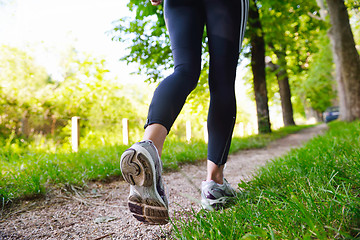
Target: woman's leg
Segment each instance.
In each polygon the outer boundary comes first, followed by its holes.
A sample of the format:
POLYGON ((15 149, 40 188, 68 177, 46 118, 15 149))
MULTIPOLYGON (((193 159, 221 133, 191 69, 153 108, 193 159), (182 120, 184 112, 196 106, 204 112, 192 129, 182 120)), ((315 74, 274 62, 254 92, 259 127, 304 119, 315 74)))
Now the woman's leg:
POLYGON ((206 11, 206 23, 209 41, 210 63, 209 77, 210 97, 210 103, 208 117, 208 130, 209 134, 208 157, 208 179, 212 176, 216 182, 222 183, 222 177, 223 165, 226 163, 227 159, 236 117, 235 80, 239 53, 239 46, 242 41, 247 19, 248 4, 248 0, 230 0, 226 1, 208 0, 204 0, 206 11), (218 168, 214 167, 216 164, 218 168))
POLYGON ((209 181, 213 180, 215 182, 219 184, 223 184, 223 182, 224 174, 223 176, 224 165, 220 165, 220 166, 217 165, 213 162, 209 160, 207 162, 207 174, 206 181, 209 181))
POLYGON ((145 129, 145 133, 143 137, 143 140, 151 140, 157 149, 159 155, 161 158, 163 145, 167 135, 167 130, 163 125, 155 123, 155 124, 150 125, 145 129))
POLYGON ((160 83, 155 92, 149 108, 148 118, 145 127, 145 131, 144 140, 152 140, 158 149, 160 154, 166 137, 183 106, 187 97, 196 86, 200 75, 201 63, 202 39, 205 19, 202 8, 198 0, 165 0, 164 4, 165 10, 165 19, 170 37, 172 51, 174 59, 174 72, 160 83))
POLYGON ((203 0, 205 5, 207 31, 209 42, 210 64, 209 75, 210 103, 208 117, 208 125, 209 141, 208 146, 207 181, 203 181, 201 187, 201 201, 203 208, 210 210, 226 206, 237 193, 224 178, 223 172, 228 155, 236 116, 235 81, 237 62, 238 64, 239 46, 242 40, 245 26, 247 19, 247 0, 203 0))

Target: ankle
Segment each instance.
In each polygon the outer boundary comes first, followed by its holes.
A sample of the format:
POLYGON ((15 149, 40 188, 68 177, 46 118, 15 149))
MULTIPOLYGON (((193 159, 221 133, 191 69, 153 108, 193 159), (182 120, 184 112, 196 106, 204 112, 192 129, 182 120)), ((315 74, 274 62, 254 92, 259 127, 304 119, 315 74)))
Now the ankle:
POLYGON ((153 124, 146 127, 143 139, 144 140, 151 140, 156 148, 157 148, 159 156, 161 157, 163 146, 165 140, 167 135, 167 129, 163 126, 160 124, 153 124))
POLYGON ((224 165, 219 166, 212 162, 213 161, 208 160, 207 163, 207 176, 206 180, 208 181, 212 180, 218 184, 223 184, 223 179, 224 177, 223 173, 224 165))
POLYGON ((207 177, 206 181, 213 181, 218 184, 222 185, 223 183, 223 178, 211 177, 207 177))

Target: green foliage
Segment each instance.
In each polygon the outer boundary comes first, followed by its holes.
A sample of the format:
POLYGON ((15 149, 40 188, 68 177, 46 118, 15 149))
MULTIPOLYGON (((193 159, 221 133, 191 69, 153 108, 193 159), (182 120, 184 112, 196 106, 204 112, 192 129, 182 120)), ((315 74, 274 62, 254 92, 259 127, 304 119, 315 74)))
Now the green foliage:
POLYGON ((9 97, 15 97, 22 96, 18 99, 24 101, 34 96, 31 93, 35 90, 45 86, 47 82, 48 76, 44 68, 35 65, 35 62, 33 58, 25 52, 18 49, 6 46, 1 46, 0 51, 0 79, 1 85, 6 91, 9 97))
MULTIPOLYGON (((318 7, 315 1, 290 1, 292 2, 280 1, 271 2, 263 1, 260 10, 264 28, 266 42, 268 47, 267 51, 267 55, 271 61, 279 67, 275 72, 267 70, 267 78, 269 98, 272 103, 279 104, 278 86, 276 79, 276 74, 280 71, 284 71, 288 74, 291 90, 293 107, 296 114, 304 113, 304 97, 301 92, 309 70, 314 63, 314 55, 323 47, 318 41, 319 36, 323 36, 328 26, 324 22, 320 21, 315 17, 318 11, 318 7)), ((328 100, 328 96, 323 95, 319 95, 313 100, 314 107, 318 100, 320 106, 323 102, 328 100), (325 97, 325 100, 320 97, 325 97)), ((331 69, 332 63, 327 62, 322 66, 327 70, 331 69)), ((311 105, 305 107, 313 107, 311 105)))
POLYGON ((152 89, 130 84, 125 88, 113 79, 109 79, 105 61, 94 58, 86 54, 79 53, 72 49, 63 60, 62 79, 52 79, 41 66, 37 65, 32 57, 25 52, 15 48, 3 46, 1 50, 0 66, 2 71, 0 73, 0 123, 1 127, 0 134, 5 137, 15 133, 14 139, 18 138, 29 143, 25 146, 31 150, 43 148, 49 151, 61 150, 70 151, 70 118, 74 116, 81 116, 81 127, 82 147, 94 147, 122 143, 122 118, 128 118, 131 125, 131 135, 134 141, 140 138, 140 134, 146 114, 147 108, 144 102, 152 89))
POLYGON ((0 123, 1 127, 0 134, 5 135, 9 135, 12 131, 17 132, 20 124, 20 119, 30 111, 37 112, 41 107, 41 102, 38 97, 42 93, 37 90, 46 87, 48 76, 44 68, 37 66, 33 58, 25 52, 18 49, 7 46, 0 46, 0 101, 1 105, 0 112, 0 123))
MULTIPOLYGON (((10 141, 16 147, 15 139, 28 143, 22 146, 32 151, 45 150, 49 152, 61 151, 66 152, 71 151, 70 141, 71 127, 70 119, 74 116, 80 116, 81 132, 81 148, 94 148, 111 145, 122 144, 123 136, 123 130, 122 119, 126 117, 129 121, 129 130, 130 142, 135 142, 142 138, 143 129, 148 109, 148 103, 153 92, 155 84, 145 86, 143 85, 128 84, 124 86, 114 79, 108 79, 108 72, 105 61, 93 58, 87 54, 79 53, 73 49, 67 53, 62 62, 62 79, 56 79, 44 74, 33 74, 32 72, 44 73, 44 69, 36 64, 31 56, 24 52, 14 48, 4 47, 8 53, 2 55, 2 69, 0 95, 0 100, 2 104, 0 117, 1 133, 4 137, 13 133, 15 138, 10 141), (26 74, 26 70, 31 70, 31 74, 26 74), (18 66, 32 66, 26 68, 18 66), (19 96, 29 96, 24 98, 19 96)), ((197 87, 188 98, 187 103, 183 109, 169 137, 178 140, 185 140, 185 130, 186 121, 192 121, 192 139, 203 139, 203 125, 206 119, 209 97, 206 77, 208 69, 206 64, 197 87)))
MULTIPOLYGON (((348 13, 350 17, 350 22, 352 31, 354 36, 354 40, 357 46, 359 46, 360 46, 360 23, 359 25, 360 19, 360 13, 359 8, 360 10, 360 5, 359 1, 355 0, 350 0, 345 2, 347 7, 348 7, 348 13)), ((359 53, 360 55, 360 51, 359 47, 357 47, 359 53)))
MULTIPOLYGON (((307 80, 309 72, 317 62, 316 56, 319 51, 326 51, 329 49, 318 40, 325 35, 329 25, 319 19, 318 14, 319 9, 315 1, 255 1, 258 4, 262 26, 264 31, 265 42, 267 47, 266 51, 267 61, 270 61, 277 66, 276 70, 267 67, 266 75, 269 106, 280 105, 280 99, 277 75, 281 71, 285 71, 289 77, 289 81, 292 95, 291 100, 294 111, 294 115, 300 117, 305 115, 305 108, 312 107, 305 99, 304 94, 304 84, 307 80)), ((317 98, 313 97, 313 105, 323 105, 333 94, 328 95, 318 94, 317 98)), ((326 72, 332 70, 332 64, 327 61, 322 66, 326 72)), ((250 71, 247 78, 247 84, 251 84, 252 79, 250 71)), ((247 35, 251 34, 251 29, 247 29, 247 35)), ((316 79, 317 72, 312 72, 316 79)), ((331 77, 326 84, 331 84, 331 77)), ((322 81, 322 86, 326 83, 322 81)), ((316 110, 320 111, 318 107, 316 110)))
POLYGON ((277 57, 276 56, 278 52, 285 54, 287 61, 289 70, 295 75, 299 72, 307 69, 309 65, 309 56, 317 51, 318 47, 314 42, 322 29, 323 31, 326 27, 324 23, 310 16, 309 14, 316 14, 319 9, 315 1, 270 1, 262 1, 260 10, 265 34, 265 39, 269 49, 268 57, 269 55, 276 64, 277 62, 277 57))
POLYGON ((305 78, 302 82, 302 87, 298 89, 299 94, 303 96, 306 100, 309 106, 315 110, 319 112, 324 112, 327 107, 331 106, 333 99, 337 97, 334 90, 335 88, 335 82, 333 78, 333 72, 334 68, 329 66, 333 66, 333 61, 330 43, 328 36, 324 35, 319 38, 318 46, 322 46, 319 51, 319 52, 313 55, 313 62, 305 78))
POLYGON ((360 6, 360 2, 357 0, 347 0, 346 2, 345 0, 346 7, 347 5, 348 10, 359 10, 360 6))
POLYGON ((235 206, 222 211, 190 213, 182 219, 173 221, 174 231, 174 237, 178 239, 314 239, 332 239, 336 238, 349 239, 354 239, 359 236, 360 208, 359 198, 360 194, 360 149, 359 145, 360 121, 351 123, 335 122, 330 124, 330 130, 325 135, 316 137, 300 149, 291 151, 288 155, 277 159, 258 170, 250 182, 243 182, 238 186, 241 190, 235 206))
MULTIPOLYGON (((125 118, 141 122, 141 114, 145 115, 143 104, 140 104, 140 99, 135 98, 130 100, 129 95, 125 93, 127 89, 112 81, 106 79, 105 75, 107 72, 104 67, 104 62, 89 58, 85 58, 85 60, 76 62, 75 68, 71 72, 66 75, 70 76, 64 80, 56 90, 52 96, 50 106, 59 105, 56 114, 63 116, 77 116, 81 117, 83 143, 85 147, 89 146, 87 142, 95 132, 101 133, 100 136, 95 134, 99 142, 88 142, 96 146, 103 145, 116 144, 121 138, 122 125, 121 120, 125 118), (115 139, 101 139, 101 135, 107 132, 115 134, 118 133, 117 138, 119 138, 116 142, 111 142, 115 139), (133 106, 139 104, 136 111, 133 106)), ((138 97, 143 97, 146 91, 139 93, 138 97)))
POLYGON ((163 72, 173 66, 169 37, 166 30, 164 17, 163 14, 163 7, 162 5, 155 7, 151 5, 150 1, 145 1, 131 0, 128 4, 129 9, 136 14, 132 17, 125 17, 115 22, 115 26, 112 32, 112 39, 116 41, 131 42, 131 44, 128 48, 130 51, 128 55, 124 56, 121 60, 127 61, 129 63, 138 63, 139 67, 137 73, 146 76, 149 82, 155 82, 164 77, 163 72))

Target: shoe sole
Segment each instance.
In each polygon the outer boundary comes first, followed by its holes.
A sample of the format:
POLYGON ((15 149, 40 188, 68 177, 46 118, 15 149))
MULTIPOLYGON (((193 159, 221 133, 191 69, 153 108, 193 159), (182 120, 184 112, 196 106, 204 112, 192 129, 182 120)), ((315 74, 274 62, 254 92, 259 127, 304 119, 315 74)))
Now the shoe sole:
POLYGON ((216 210, 224 209, 229 207, 235 204, 235 197, 223 197, 221 198, 216 200, 204 199, 201 200, 201 205, 203 209, 211 211, 216 210))
POLYGON ((133 146, 133 147, 125 151, 121 157, 120 166, 125 181, 131 184, 131 190, 128 199, 128 204, 130 212, 132 212, 134 217, 139 221, 149 224, 166 224, 169 220, 168 208, 158 193, 156 187, 156 173, 153 161, 149 160, 151 157, 146 155, 148 155, 147 151, 140 146, 133 146))

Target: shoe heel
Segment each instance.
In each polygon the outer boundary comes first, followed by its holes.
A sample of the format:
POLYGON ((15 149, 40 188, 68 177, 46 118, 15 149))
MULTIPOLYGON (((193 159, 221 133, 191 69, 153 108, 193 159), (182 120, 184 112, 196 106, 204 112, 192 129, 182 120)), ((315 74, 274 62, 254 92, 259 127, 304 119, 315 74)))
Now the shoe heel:
POLYGON ((133 195, 129 197, 128 207, 129 206, 130 211, 137 220, 144 223, 154 225, 152 224, 157 224, 161 225, 166 224, 169 222, 169 216, 167 208, 161 203, 154 199, 143 199, 139 196, 133 195))
POLYGON ((149 160, 141 153, 136 154, 136 150, 132 149, 127 149, 123 154, 121 158, 120 165, 121 171, 125 181, 132 185, 148 187, 153 184, 153 172, 149 160))

